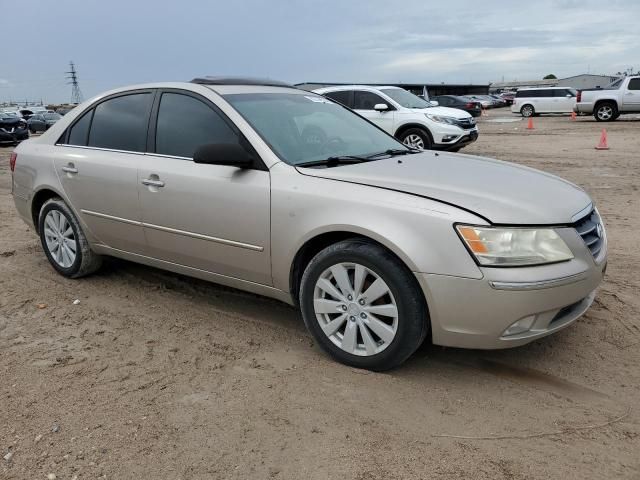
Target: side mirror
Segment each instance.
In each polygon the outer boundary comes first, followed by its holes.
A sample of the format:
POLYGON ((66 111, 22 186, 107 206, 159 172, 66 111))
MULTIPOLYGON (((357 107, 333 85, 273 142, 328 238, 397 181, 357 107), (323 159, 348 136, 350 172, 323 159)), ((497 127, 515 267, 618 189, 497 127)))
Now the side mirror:
POLYGON ((193 156, 194 163, 231 166, 243 169, 249 168, 254 165, 254 159, 252 155, 239 144, 206 144, 199 147, 195 152, 193 156))
POLYGON ((389 106, 385 103, 374 104, 374 110, 376 111, 383 112, 389 110, 389 106))

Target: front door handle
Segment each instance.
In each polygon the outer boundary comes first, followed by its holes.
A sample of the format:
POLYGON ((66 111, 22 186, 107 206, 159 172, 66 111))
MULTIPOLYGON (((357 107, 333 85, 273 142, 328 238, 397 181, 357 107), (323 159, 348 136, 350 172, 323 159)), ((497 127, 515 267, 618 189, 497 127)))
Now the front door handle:
POLYGON ((143 179, 141 183, 147 186, 151 186, 160 188, 165 186, 165 184, 163 181, 154 179, 143 179))

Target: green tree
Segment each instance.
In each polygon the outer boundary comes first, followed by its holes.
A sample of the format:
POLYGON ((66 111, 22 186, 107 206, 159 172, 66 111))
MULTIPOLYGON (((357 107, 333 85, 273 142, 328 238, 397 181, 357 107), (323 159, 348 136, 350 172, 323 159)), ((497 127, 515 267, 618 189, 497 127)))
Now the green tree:
POLYGON ((553 74, 549 74, 545 76, 544 75, 543 79, 557 79, 557 77, 553 74))

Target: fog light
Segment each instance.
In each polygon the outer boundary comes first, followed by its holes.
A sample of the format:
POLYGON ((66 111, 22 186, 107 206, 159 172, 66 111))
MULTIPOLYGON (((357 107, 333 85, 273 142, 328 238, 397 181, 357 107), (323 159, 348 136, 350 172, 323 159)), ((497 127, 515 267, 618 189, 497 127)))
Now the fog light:
POLYGON ((517 321, 504 331, 503 336, 507 336, 519 334, 530 330, 535 320, 535 314, 521 319, 517 321))
POLYGON ((456 139, 457 137, 457 135, 445 135, 442 140, 444 142, 450 142, 456 139))

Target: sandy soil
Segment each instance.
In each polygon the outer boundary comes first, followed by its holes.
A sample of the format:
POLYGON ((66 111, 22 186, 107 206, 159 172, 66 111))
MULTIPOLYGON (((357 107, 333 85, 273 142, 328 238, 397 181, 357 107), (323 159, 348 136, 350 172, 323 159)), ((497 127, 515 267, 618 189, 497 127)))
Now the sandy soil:
POLYGON ((579 478, 640 478, 640 254, 637 250, 640 215, 640 120, 634 118, 608 124, 610 151, 594 151, 602 125, 586 117, 572 123, 567 116, 535 118, 535 131, 525 131, 525 122, 499 123, 512 114, 493 110, 481 122, 481 138, 464 152, 508 159, 563 176, 587 189, 595 198, 608 227, 610 254, 608 277, 588 315, 557 335, 514 350, 491 352, 423 347, 407 364, 392 373, 376 374, 348 368, 331 361, 315 346, 292 308, 274 301, 122 261, 111 260, 99 274, 77 281, 61 278, 48 265, 35 235, 15 215, 10 192, 9 149, 0 149, 0 459, 0 479, 44 479, 51 473, 59 478, 274 479, 579 478), (451 438, 446 435, 483 438, 451 438))

